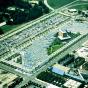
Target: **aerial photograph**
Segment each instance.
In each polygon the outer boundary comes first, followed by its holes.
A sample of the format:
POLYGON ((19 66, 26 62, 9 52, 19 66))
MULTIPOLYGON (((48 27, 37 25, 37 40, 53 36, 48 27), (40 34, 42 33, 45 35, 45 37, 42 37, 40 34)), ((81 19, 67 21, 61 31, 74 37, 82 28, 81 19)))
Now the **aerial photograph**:
POLYGON ((0 0, 0 88, 88 88, 88 0, 0 0))

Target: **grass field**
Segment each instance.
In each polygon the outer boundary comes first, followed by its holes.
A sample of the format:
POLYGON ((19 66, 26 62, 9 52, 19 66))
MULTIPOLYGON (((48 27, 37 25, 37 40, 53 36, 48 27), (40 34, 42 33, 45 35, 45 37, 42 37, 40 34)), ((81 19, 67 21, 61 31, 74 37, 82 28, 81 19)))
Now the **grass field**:
POLYGON ((70 4, 70 6, 77 5, 77 4, 81 4, 82 5, 84 3, 88 4, 88 1, 84 2, 86 1, 77 1, 75 2, 70 4))
POLYGON ((73 8, 81 10, 87 10, 88 6, 88 2, 87 4, 77 5, 72 6, 71 8, 73 8))
POLYGON ((49 5, 55 9, 60 8, 60 7, 70 3, 76 0, 47 0, 49 5))
POLYGON ((70 8, 73 8, 83 10, 87 10, 88 6, 88 4, 84 4, 86 5, 77 5, 70 8))
POLYGON ((69 5, 71 6, 69 6, 70 8, 81 9, 86 10, 88 7, 88 1, 84 2, 86 1, 79 1, 75 2, 69 5))
POLYGON ((14 29, 15 28, 19 26, 20 25, 5 25, 0 28, 3 30, 4 34, 5 33, 9 31, 14 29))

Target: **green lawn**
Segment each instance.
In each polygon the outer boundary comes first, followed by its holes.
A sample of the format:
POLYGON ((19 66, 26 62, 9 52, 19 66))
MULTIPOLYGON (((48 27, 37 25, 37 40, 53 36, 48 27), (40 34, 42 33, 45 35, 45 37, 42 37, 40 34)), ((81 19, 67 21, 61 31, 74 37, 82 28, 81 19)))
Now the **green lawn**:
POLYGON ((63 44, 59 44, 61 45, 58 44, 56 45, 52 45, 54 46, 48 48, 47 47, 48 51, 49 56, 51 54, 63 46, 63 44))
POLYGON ((47 49, 47 51, 48 55, 49 55, 56 51, 65 45, 64 44, 63 42, 69 43, 69 42, 80 35, 79 31, 78 33, 70 33, 72 32, 68 33, 68 35, 72 38, 67 40, 61 41, 57 36, 55 39, 47 49))
POLYGON ((87 5, 88 1, 84 2, 86 1, 77 1, 69 5, 71 6, 72 5, 81 4, 86 3, 87 5))
POLYGON ((70 8, 83 9, 84 9, 85 11, 86 7, 88 7, 88 1, 84 2, 86 1, 78 1, 76 2, 75 2, 69 5, 70 7, 70 8))
POLYGON ((3 30, 4 34, 5 33, 9 31, 14 29, 15 28, 19 26, 20 25, 5 25, 0 28, 3 30))
POLYGON ((87 10, 88 6, 88 4, 84 4, 86 5, 77 5, 70 8, 73 8, 81 10, 87 10))
POLYGON ((62 42, 57 38, 56 38, 47 49, 48 53, 49 56, 51 54, 63 46, 62 42))
POLYGON ((60 8, 60 7, 70 3, 76 0, 47 0, 49 5, 55 9, 60 8))

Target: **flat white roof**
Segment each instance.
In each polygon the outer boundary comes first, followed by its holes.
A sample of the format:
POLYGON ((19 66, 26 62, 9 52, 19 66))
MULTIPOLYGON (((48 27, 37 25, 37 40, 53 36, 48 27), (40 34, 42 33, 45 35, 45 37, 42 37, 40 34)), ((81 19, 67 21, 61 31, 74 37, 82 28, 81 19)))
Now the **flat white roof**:
POLYGON ((53 85, 54 84, 50 84, 46 87, 49 88, 60 88, 60 87, 53 85))
POLYGON ((0 22, 0 27, 6 25, 6 22, 2 22, 1 24, 0 22))
POLYGON ((70 79, 64 84, 65 87, 70 88, 77 88, 82 84, 80 82, 70 79))
POLYGON ((84 47, 81 48, 77 50, 77 54, 81 57, 88 58, 88 48, 84 47))
POLYGON ((66 37, 58 36, 59 39, 62 40, 70 39, 71 37, 69 35, 66 37))
POLYGON ((15 7, 10 7, 6 8, 9 10, 13 10, 13 11, 17 8, 15 7))
POLYGON ((39 4, 38 3, 38 1, 29 1, 29 3, 39 4))
POLYGON ((82 44, 82 46, 87 47, 88 47, 88 40, 82 44))
POLYGON ((58 69, 60 69, 66 72, 67 72, 71 69, 70 68, 63 66, 59 64, 56 64, 52 66, 58 69))
POLYGON ((76 12, 78 10, 74 9, 69 9, 70 12, 76 12))
POLYGON ((67 30, 65 29, 59 29, 59 32, 66 33, 67 33, 67 30))
MULTIPOLYGON (((0 86, 4 84, 8 84, 14 80, 14 79, 18 77, 18 76, 15 75, 11 73, 5 73, 7 74, 1 73, 0 76, 0 80, 2 83, 1 82, 0 86)), ((1 70, 1 69, 0 68, 0 70, 1 70)))

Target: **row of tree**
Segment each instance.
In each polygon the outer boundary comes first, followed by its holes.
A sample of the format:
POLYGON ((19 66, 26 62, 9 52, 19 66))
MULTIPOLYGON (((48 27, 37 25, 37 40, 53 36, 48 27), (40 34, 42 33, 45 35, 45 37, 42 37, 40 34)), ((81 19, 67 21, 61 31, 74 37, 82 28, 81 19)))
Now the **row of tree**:
POLYGON ((79 10, 78 9, 78 14, 80 14, 85 17, 88 17, 88 13, 83 12, 85 11, 79 10))
POLYGON ((3 30, 0 28, 0 35, 4 34, 3 30))

